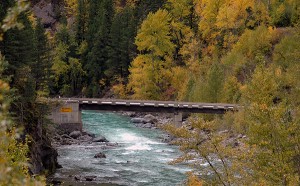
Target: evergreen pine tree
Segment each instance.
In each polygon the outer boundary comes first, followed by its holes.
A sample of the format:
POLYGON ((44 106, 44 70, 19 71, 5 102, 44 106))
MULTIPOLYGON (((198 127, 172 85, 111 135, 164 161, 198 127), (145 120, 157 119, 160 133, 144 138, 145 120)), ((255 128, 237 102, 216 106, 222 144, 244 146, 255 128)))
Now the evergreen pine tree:
POLYGON ((130 7, 125 7, 123 11, 116 15, 115 16, 112 23, 110 35, 109 59, 107 63, 108 68, 106 74, 110 77, 115 76, 115 78, 120 78, 125 79, 128 77, 129 73, 128 69, 133 58, 134 57, 136 48, 134 44, 134 40, 136 33, 136 21, 134 15, 134 10, 130 7))
POLYGON ((87 4, 88 4, 86 0, 78 0, 78 14, 76 16, 76 42, 80 45, 82 41, 86 40, 85 39, 87 27, 87 4))
POLYGON ((35 50, 35 58, 36 58, 31 64, 31 69, 34 80, 35 78, 36 86, 35 84, 36 90, 40 93, 46 93, 48 90, 48 88, 50 73, 51 64, 50 59, 50 48, 48 42, 47 36, 45 34, 45 30, 42 24, 40 19, 38 19, 34 34, 35 34, 35 45, 36 43, 35 50))
POLYGON ((86 63, 84 64, 84 68, 88 73, 88 80, 87 78, 88 89, 87 96, 91 97, 96 97, 101 94, 101 90, 107 82, 105 82, 105 75, 104 73, 107 68, 106 63, 108 59, 109 34, 113 15, 113 0, 104 0, 97 4, 94 0, 90 2, 90 8, 88 26, 88 35, 87 39, 88 45, 88 52, 86 58, 86 63))

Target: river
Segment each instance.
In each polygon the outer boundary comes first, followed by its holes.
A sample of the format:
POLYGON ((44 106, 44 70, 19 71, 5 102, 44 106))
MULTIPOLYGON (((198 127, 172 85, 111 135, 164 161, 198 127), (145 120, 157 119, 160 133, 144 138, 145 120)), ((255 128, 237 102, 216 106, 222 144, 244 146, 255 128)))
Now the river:
POLYGON ((138 128, 130 121, 130 117, 124 116, 117 113, 82 111, 83 129, 93 133, 97 136, 101 135, 106 137, 111 143, 118 143, 118 146, 113 148, 101 149, 101 145, 95 143, 87 145, 78 145, 62 146, 57 149, 59 154, 58 161, 64 167, 56 172, 54 176, 55 177, 65 181, 65 185, 106 185, 153 186, 159 186, 182 185, 186 178, 185 173, 191 169, 183 165, 171 165, 167 163, 181 155, 177 147, 169 145, 161 142, 160 137, 163 133, 157 130, 138 128), (91 176, 97 176, 97 182, 82 183, 71 181, 75 177, 72 175, 91 176), (107 158, 103 159, 97 159, 92 156, 100 152, 104 152, 107 158))

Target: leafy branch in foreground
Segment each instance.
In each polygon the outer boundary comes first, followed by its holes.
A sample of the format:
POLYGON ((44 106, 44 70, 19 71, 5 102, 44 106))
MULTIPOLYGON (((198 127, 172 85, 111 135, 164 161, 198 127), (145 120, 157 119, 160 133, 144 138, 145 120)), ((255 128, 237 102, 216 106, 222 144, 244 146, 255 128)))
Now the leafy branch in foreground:
MULTIPOLYGON (((41 185, 45 185, 45 181, 30 177, 28 170, 28 160, 27 156, 28 154, 28 150, 27 141, 23 143, 20 137, 20 130, 13 128, 9 113, 9 101, 8 96, 11 92, 9 85, 4 79, 1 79, 0 80, 0 185, 11 186, 22 186, 33 185, 37 186, 41 185)), ((4 19, 1 24, 0 35, 0 42, 2 39, 2 34, 8 30, 16 27, 20 29, 24 26, 16 21, 19 14, 27 9, 29 5, 27 4, 25 0, 18 0, 13 8, 8 9, 7 15, 4 19)), ((2 74, 7 64, 3 57, 0 51, 0 77, 2 78, 4 76, 2 74)))

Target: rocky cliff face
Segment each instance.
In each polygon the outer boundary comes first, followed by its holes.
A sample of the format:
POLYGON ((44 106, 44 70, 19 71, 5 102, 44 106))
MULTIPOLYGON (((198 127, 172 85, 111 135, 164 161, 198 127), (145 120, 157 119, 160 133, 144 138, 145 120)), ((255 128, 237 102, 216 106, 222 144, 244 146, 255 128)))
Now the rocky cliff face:
POLYGON ((32 131, 28 131, 32 138, 33 138, 31 143, 29 147, 30 149, 30 172, 33 174, 39 174, 44 173, 49 174, 53 173, 56 169, 60 167, 60 166, 57 162, 57 158, 58 154, 55 148, 52 147, 51 142, 47 134, 46 130, 43 130, 43 128, 41 124, 37 124, 32 131))
POLYGON ((31 2, 32 10, 33 14, 38 18, 42 20, 41 21, 45 28, 51 30, 49 31, 55 32, 57 24, 63 10, 63 0, 32 0, 31 2))

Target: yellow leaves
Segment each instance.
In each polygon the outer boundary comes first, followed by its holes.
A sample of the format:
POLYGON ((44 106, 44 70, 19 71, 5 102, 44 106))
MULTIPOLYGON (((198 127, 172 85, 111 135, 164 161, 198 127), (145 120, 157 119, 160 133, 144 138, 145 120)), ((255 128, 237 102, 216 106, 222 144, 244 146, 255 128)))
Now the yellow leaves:
POLYGON ((151 53, 156 56, 163 56, 167 54, 170 55, 172 54, 174 49, 174 45, 171 41, 170 30, 170 16, 168 12, 168 11, 160 9, 155 14, 151 13, 147 16, 146 20, 144 20, 138 32, 135 43, 140 51, 146 51, 151 53))
POLYGON ((252 8, 253 10, 254 4, 254 0, 227 0, 223 6, 220 9, 218 13, 216 22, 216 26, 221 29, 239 29, 243 27, 244 27, 244 22, 248 15, 247 14, 246 9, 248 8, 252 8))
POLYGON ((55 50, 54 62, 52 68, 52 70, 58 75, 55 77, 59 78, 58 76, 65 73, 68 69, 68 65, 67 64, 64 60, 66 59, 66 55, 68 51, 68 46, 66 44, 60 43, 59 43, 57 48, 55 50))
MULTIPOLYGON (((0 144, 0 185, 28 186, 31 185, 39 186, 40 185, 45 185, 45 181, 37 181, 30 177, 28 170, 28 166, 27 162, 28 160, 27 156, 28 152, 28 148, 27 143, 22 143, 17 140, 18 133, 15 129, 11 129, 8 133, 6 127, 1 126, 0 131, 0 139, 1 137, 0 144)), ((8 118, 2 118, 0 114, 0 122, 3 123, 8 118)))
POLYGON ((201 180, 195 175, 191 173, 188 173, 188 177, 187 186, 202 186, 203 185, 201 180))
POLYGON ((269 31, 265 26, 259 26, 255 31, 247 30, 245 32, 240 38, 238 43, 235 45, 233 50, 238 50, 242 51, 245 55, 246 57, 250 58, 254 58, 255 55, 260 54, 266 53, 271 47, 271 39, 269 31))
POLYGON ((200 44, 199 42, 191 31, 187 34, 185 34, 185 38, 183 39, 183 43, 184 43, 179 52, 180 55, 181 53, 184 62, 190 72, 195 75, 199 74, 200 66, 199 58, 200 50, 200 44))
POLYGON ((264 104, 268 105, 268 106, 273 104, 273 101, 278 90, 278 84, 275 78, 274 77, 274 73, 273 69, 268 69, 267 71, 263 65, 259 65, 256 69, 253 75, 251 83, 247 87, 244 91, 243 94, 245 98, 246 99, 252 103, 264 104))
POLYGON ((127 98, 126 86, 124 84, 120 83, 115 85, 112 87, 112 90, 114 94, 117 98, 123 99, 127 98))
POLYGON ((202 34, 204 38, 206 38, 210 32, 212 30, 215 28, 215 24, 219 9, 220 9, 223 4, 224 4, 225 0, 201 0, 203 1, 199 1, 196 5, 196 9, 198 14, 201 18, 200 22, 199 23, 199 29, 204 33, 200 33, 202 34))
POLYGON ((138 1, 138 0, 114 0, 114 7, 116 12, 119 13, 127 6, 128 7, 134 8, 136 5, 138 1))
POLYGON ((127 88, 124 82, 124 79, 122 78, 118 78, 117 81, 118 83, 114 85, 113 84, 112 90, 114 94, 117 98, 126 99, 127 97, 128 91, 127 93, 127 88))
POLYGON ((172 55, 174 51, 175 46, 171 40, 172 39, 170 31, 171 28, 170 23, 171 19, 168 11, 160 9, 155 13, 150 13, 147 17, 143 22, 137 34, 135 42, 137 46, 138 50, 144 53, 137 56, 133 61, 129 70, 130 72, 128 88, 134 92, 133 98, 142 99, 165 99, 169 97, 168 92, 169 86, 169 82, 171 75, 170 67, 172 66, 172 55))
POLYGON ((186 17, 190 15, 192 13, 191 10, 193 6, 193 4, 192 0, 168 0, 167 3, 167 7, 170 11, 171 15, 172 13, 172 18, 179 21, 181 20, 181 21, 186 17))
POLYGON ((170 71, 172 71, 172 75, 171 82, 172 86, 177 94, 178 101, 179 100, 183 100, 186 94, 187 86, 187 85, 189 81, 189 74, 188 70, 182 67, 175 67, 170 71))
POLYGON ((233 76, 231 76, 227 78, 223 87, 223 91, 222 102, 229 103, 237 103, 239 101, 241 94, 240 90, 242 85, 238 82, 237 78, 233 76))
POLYGON ((265 104, 260 104, 259 107, 260 110, 264 111, 268 109, 268 106, 264 103, 265 104))
POLYGON ((200 33, 202 37, 208 44, 207 49, 204 51, 211 55, 218 52, 216 46, 221 46, 223 50, 227 50, 231 48, 233 44, 237 41, 239 37, 247 27, 254 28, 267 21, 267 9, 261 7, 265 7, 263 3, 252 0, 204 0, 196 3, 196 11, 200 17, 199 26, 200 33))
POLYGON ((66 7, 65 7, 69 16, 77 16, 78 12, 77 13, 78 7, 78 0, 64 0, 64 1, 66 5, 66 7))
POLYGON ((166 130, 178 137, 181 138, 191 138, 192 136, 192 135, 188 129, 181 127, 182 128, 178 128, 171 124, 167 125, 165 125, 164 128, 166 130))
POLYGON ((31 24, 33 27, 34 29, 36 27, 37 23, 37 19, 32 11, 30 14, 29 12, 28 18, 31 23, 31 24))
POLYGON ((282 75, 282 69, 280 68, 276 68, 275 70, 275 74, 278 78, 279 77, 282 75))
POLYGON ((0 42, 3 38, 3 34, 10 29, 15 28, 22 29, 24 25, 18 22, 17 23, 18 15, 21 13, 25 11, 29 8, 29 2, 28 4, 27 0, 17 0, 16 2, 16 6, 9 8, 6 17, 5 16, 4 20, 0 20, 1 21, 0 24, 0 42))
POLYGON ((134 94, 133 98, 140 99, 144 99, 147 97, 144 92, 143 90, 147 84, 148 77, 146 73, 149 67, 150 59, 145 55, 138 55, 131 64, 131 66, 129 70, 130 72, 128 87, 134 92, 134 94))
MULTIPOLYGON (((9 90, 9 86, 8 83, 4 82, 5 81, 0 80, 0 88, 1 92, 4 91, 8 91, 9 90)), ((1 99, 0 98, 0 100, 1 100, 1 99)))
POLYGON ((167 88, 170 77, 169 67, 170 63, 168 60, 164 61, 158 59, 154 56, 150 54, 146 54, 144 55, 138 55, 133 61, 129 70, 130 72, 128 87, 130 89, 134 92, 133 98, 138 99, 166 99, 164 94, 167 88))

